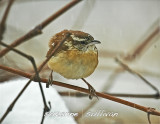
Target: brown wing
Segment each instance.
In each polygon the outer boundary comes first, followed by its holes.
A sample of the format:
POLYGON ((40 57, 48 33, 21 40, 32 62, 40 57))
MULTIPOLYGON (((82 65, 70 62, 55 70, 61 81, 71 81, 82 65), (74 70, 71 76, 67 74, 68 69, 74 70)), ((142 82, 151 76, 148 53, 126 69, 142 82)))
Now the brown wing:
MULTIPOLYGON (((49 42, 48 46, 49 44, 49 51, 47 53, 46 57, 49 57, 51 53, 57 44, 63 40, 66 35, 65 34, 70 31, 67 30, 64 30, 54 35, 49 42)), ((62 48, 58 50, 57 52, 57 54, 59 50, 60 51, 62 49, 65 49, 63 50, 67 49, 64 45, 61 47, 62 48)))

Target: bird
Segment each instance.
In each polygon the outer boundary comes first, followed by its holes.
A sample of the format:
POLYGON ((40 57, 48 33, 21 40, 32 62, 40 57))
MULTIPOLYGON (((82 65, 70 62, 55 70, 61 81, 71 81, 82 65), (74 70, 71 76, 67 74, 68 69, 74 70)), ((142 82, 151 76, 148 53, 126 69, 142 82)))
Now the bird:
POLYGON ((93 40, 95 39, 88 33, 82 32, 83 31, 71 30, 64 30, 54 35, 50 40, 48 46, 49 44, 49 49, 46 56, 49 57, 51 53, 57 44, 63 40, 68 33, 71 35, 66 39, 62 45, 58 50, 49 60, 47 64, 50 69, 52 70, 50 79, 51 78, 52 80, 52 72, 56 72, 63 76, 64 78, 71 79, 81 79, 88 85, 89 91, 89 97, 91 100, 93 96, 97 96, 95 92, 95 89, 84 79, 92 74, 96 68, 98 64, 98 50, 95 45, 96 44, 100 44, 101 42, 97 40, 93 40))

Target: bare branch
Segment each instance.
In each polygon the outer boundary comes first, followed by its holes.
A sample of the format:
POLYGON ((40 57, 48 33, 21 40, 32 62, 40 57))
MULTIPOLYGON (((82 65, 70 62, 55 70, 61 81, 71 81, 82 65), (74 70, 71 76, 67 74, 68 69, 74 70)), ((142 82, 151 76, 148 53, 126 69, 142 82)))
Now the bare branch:
MULTIPOLYGON (((61 9, 52 15, 41 23, 37 25, 34 29, 31 30, 27 33, 13 42, 13 43, 10 44, 11 47, 15 47, 19 45, 25 41, 30 39, 33 38, 33 37, 38 35, 42 33, 42 29, 44 28, 50 23, 62 14, 68 10, 82 0, 72 0, 71 2, 66 5, 61 9)), ((0 57, 4 56, 4 55, 10 51, 8 50, 10 49, 6 48, 0 51, 0 57)))
POLYGON ((6 25, 6 21, 11 7, 14 1, 15 0, 9 0, 7 7, 4 14, 0 23, 0 40, 4 39, 3 38, 3 34, 5 31, 6 25))
MULTIPOLYGON (((156 98, 160 99, 160 95, 158 98, 157 95, 158 94, 131 94, 117 93, 112 93, 104 92, 102 93, 107 94, 118 97, 126 97, 141 98, 151 98, 158 99, 156 98)), ((62 96, 77 97, 87 97, 88 95, 83 93, 77 92, 64 91, 62 92, 57 92, 62 96)))
POLYGON ((134 53, 129 54, 128 56, 124 58, 124 60, 131 61, 135 60, 135 58, 136 58, 141 55, 142 55, 142 54, 149 44, 150 42, 151 44, 153 37, 154 39, 156 35, 157 36, 160 32, 160 27, 158 26, 144 41, 140 44, 137 46, 133 52, 134 53))
MULTIPOLYGON (((0 124, 1 123, 12 109, 14 106, 16 102, 28 86, 31 82, 31 81, 35 80, 34 81, 40 82, 39 81, 40 80, 37 81, 36 77, 35 79, 36 75, 35 73, 34 75, 30 75, 28 78, 30 79, 25 86, 20 92, 10 105, 0 120, 0 124)), ((70 35, 71 34, 66 34, 66 35, 62 41, 57 44, 51 53, 51 55, 40 65, 38 69, 38 73, 42 70, 45 65, 49 60, 56 52, 59 48, 70 35)), ((49 109, 47 106, 46 102, 43 103, 45 104, 45 106, 43 114, 41 123, 43 123, 44 119, 44 115, 46 111, 47 112, 49 109)), ((39 85, 42 92, 40 93, 44 94, 42 88, 42 86, 40 84, 39 82, 39 84, 39 85)), ((43 101, 46 101, 45 100, 45 99, 44 95, 42 95, 43 99, 43 101)), ((10 47, 8 48, 13 50, 13 48, 9 46, 10 47)), ((48 82, 48 81, 49 80, 45 81, 48 82)), ((1 66, 4 67, 6 66, 1 66)))
POLYGON ((140 74, 137 72, 136 72, 133 70, 128 66, 117 58, 115 59, 117 63, 118 62, 124 69, 133 74, 137 76, 141 79, 154 90, 157 92, 157 96, 160 96, 159 91, 159 90, 146 79, 140 74))
MULTIPOLYGON (((118 98, 114 97, 110 95, 98 92, 96 92, 96 95, 99 97, 111 100, 112 101, 120 103, 124 105, 129 106, 133 108, 135 108, 148 113, 148 107, 145 107, 131 102, 118 98)), ((53 81, 52 84, 55 85, 71 89, 75 90, 85 93, 89 94, 87 93, 89 93, 88 89, 83 88, 76 86, 60 82, 57 81, 53 81)), ((12 73, 14 73, 27 78, 31 78, 32 76, 33 75, 19 70, 18 70, 4 66, 0 65, 0 69, 2 69, 12 73)), ((157 110, 152 110, 150 113, 150 114, 160 116, 160 112, 156 111, 157 110)), ((48 79, 42 78, 41 77, 41 81, 44 83, 48 83, 48 79)))

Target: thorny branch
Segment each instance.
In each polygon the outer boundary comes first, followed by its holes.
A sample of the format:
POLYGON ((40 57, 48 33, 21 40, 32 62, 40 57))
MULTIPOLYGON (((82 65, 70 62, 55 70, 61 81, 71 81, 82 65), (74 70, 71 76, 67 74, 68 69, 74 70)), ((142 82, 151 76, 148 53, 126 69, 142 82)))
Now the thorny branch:
MULTIPOLYGON (((97 96, 103 98, 108 99, 112 101, 116 102, 132 107, 143 111, 148 113, 148 107, 145 107, 131 102, 124 100, 123 100, 119 98, 114 97, 110 95, 98 92, 96 92, 97 96)), ((76 86, 60 82, 56 81, 53 81, 52 84, 55 85, 71 89, 75 90, 85 93, 89 94, 87 93, 89 93, 88 89, 86 89, 76 86)), ((0 69, 2 69, 12 73, 14 73, 27 78, 31 78, 32 76, 32 74, 26 73, 22 71, 11 68, 4 66, 0 65, 0 69)), ((150 114, 160 116, 160 112, 156 111, 157 110, 152 110, 150 113, 150 114)), ((41 81, 44 83, 48 83, 48 79, 42 78, 41 77, 41 81)))
MULTIPOLYGON (((30 39, 33 38, 33 37, 38 35, 42 33, 42 29, 44 28, 50 23, 65 12, 75 5, 82 0, 73 0, 61 9, 49 17, 41 23, 36 26, 35 27, 35 28, 31 30, 27 33, 21 37, 14 41, 10 44, 11 47, 15 47, 19 45, 25 41, 30 39)), ((0 57, 4 56, 4 55, 10 51, 8 50, 10 49, 6 48, 0 51, 0 57)))

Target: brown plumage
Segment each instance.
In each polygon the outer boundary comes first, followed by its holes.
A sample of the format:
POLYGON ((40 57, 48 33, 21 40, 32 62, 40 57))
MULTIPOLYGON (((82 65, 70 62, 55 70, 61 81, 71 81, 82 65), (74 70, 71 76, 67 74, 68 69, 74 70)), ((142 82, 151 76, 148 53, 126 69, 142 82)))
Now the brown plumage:
POLYGON ((52 37, 49 43, 49 48, 50 48, 47 54, 47 56, 49 56, 51 52, 57 44, 59 42, 64 38, 66 33, 68 32, 71 34, 69 38, 68 38, 57 52, 48 62, 48 67, 52 70, 58 73, 64 77, 70 79, 78 79, 87 77, 92 74, 97 66, 98 62, 98 52, 96 47, 95 46, 96 43, 101 43, 98 41, 94 40, 94 39, 90 34, 80 31, 67 30, 63 30, 52 37))

